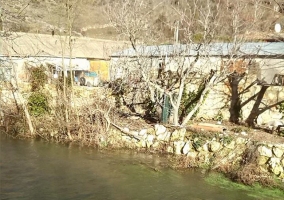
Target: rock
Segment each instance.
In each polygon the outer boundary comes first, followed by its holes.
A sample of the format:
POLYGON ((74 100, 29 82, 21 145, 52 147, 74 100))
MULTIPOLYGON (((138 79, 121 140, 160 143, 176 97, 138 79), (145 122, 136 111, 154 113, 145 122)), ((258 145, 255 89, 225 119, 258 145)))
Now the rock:
POLYGON ((272 149, 273 154, 277 157, 280 158, 281 158, 283 154, 283 150, 280 149, 274 146, 272 149))
POLYGON ((129 128, 125 127, 124 129, 123 127, 123 131, 126 131, 124 132, 129 133, 130 129, 129 131, 129 128))
POLYGON ((181 151, 185 143, 184 141, 175 141, 174 144, 174 153, 178 155, 182 153, 182 151, 181 151))
POLYGON ((209 145, 209 148, 211 152, 215 152, 219 150, 221 146, 221 144, 220 143, 216 141, 212 141, 209 145))
POLYGON ((139 135, 140 134, 136 131, 130 131, 129 134, 137 138, 139 135))
POLYGON ((155 137, 154 135, 148 135, 146 139, 146 145, 149 149, 153 144, 153 141, 155 137))
POLYGON ((142 129, 141 131, 140 129, 139 136, 145 136, 143 135, 147 134, 147 129, 142 129))
POLYGON ((191 146, 191 142, 189 141, 187 141, 183 147, 182 149, 182 153, 186 155, 187 153, 188 155, 189 150, 190 152, 191 146))
POLYGON ((167 148, 167 152, 170 153, 174 153, 174 148, 172 146, 168 146, 167 148))
POLYGON ((269 121, 266 125, 267 128, 271 130, 275 130, 278 126, 283 126, 284 124, 284 122, 280 120, 272 120, 274 121, 269 121))
POLYGON ((150 142, 154 142, 153 141, 155 137, 154 135, 147 135, 147 136, 146 140, 150 142))
POLYGON ((147 128, 147 133, 153 135, 155 135, 155 129, 153 128, 149 128, 148 130, 147 128))
POLYGON ((155 127, 155 133, 157 136, 166 132, 167 129, 165 129, 167 128, 162 125, 156 124, 155 127))
POLYGON ((247 136, 247 133, 244 131, 243 131, 239 134, 246 136, 247 136))
POLYGON ((171 133, 167 132, 163 133, 165 134, 161 134, 157 136, 157 139, 161 141, 166 141, 167 143, 170 139, 170 137, 171 133))
POLYGON ((209 151, 208 144, 209 143, 205 143, 202 147, 203 151, 207 151, 208 152, 209 151))
POLYGON ((238 137, 236 140, 236 144, 246 144, 246 142, 247 142, 245 138, 238 137))
POLYGON ((146 141, 144 140, 140 140, 138 143, 140 148, 146 148, 147 146, 146 141))
POLYGON ((270 170, 275 174, 275 175, 280 176, 283 172, 284 171, 282 166, 278 165, 277 165, 275 166, 270 170))
POLYGON ((197 156, 199 161, 204 164, 209 164, 210 163, 210 159, 209 152, 207 152, 201 151, 203 152, 199 152, 197 156))
POLYGON ((124 141, 129 141, 127 142, 131 141, 131 137, 124 135, 122 137, 123 142, 124 141))
POLYGON ((236 142, 234 140, 232 141, 228 144, 224 144, 225 147, 229 149, 234 149, 235 147, 236 142))
POLYGON ((272 157, 272 150, 271 149, 266 147, 267 146, 260 146, 259 145, 258 150, 260 154, 260 155, 268 157, 272 157))
POLYGON ((152 146, 154 148, 158 148, 160 146, 160 142, 157 141, 153 143, 152 146))
POLYGON ((266 164, 269 159, 268 157, 264 156, 259 156, 257 160, 258 164, 258 165, 262 165, 266 164))
POLYGON ((173 140, 178 140, 180 135, 179 136, 179 132, 180 131, 176 130, 172 133, 171 138, 173 140))
POLYGON ((194 151, 190 152, 188 152, 187 157, 194 159, 197 157, 198 153, 194 151))
POLYGON ((268 163, 270 166, 272 170, 274 168, 278 165, 280 165, 280 159, 275 157, 271 157, 273 158, 270 158, 268 163))

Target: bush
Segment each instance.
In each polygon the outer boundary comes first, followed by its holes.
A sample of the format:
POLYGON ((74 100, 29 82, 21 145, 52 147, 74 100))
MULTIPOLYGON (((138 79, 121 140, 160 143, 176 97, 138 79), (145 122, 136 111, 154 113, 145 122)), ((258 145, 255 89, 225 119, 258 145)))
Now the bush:
POLYGON ((48 78, 46 73, 44 72, 46 71, 45 67, 41 65, 40 67, 32 67, 30 72, 31 78, 31 85, 32 91, 37 91, 44 87, 44 86, 47 82, 47 80, 48 78))
POLYGON ((31 114, 31 115, 36 116, 41 116, 48 112, 50 109, 48 103, 48 99, 46 95, 44 93, 40 92, 33 92, 28 99, 28 107, 31 114))

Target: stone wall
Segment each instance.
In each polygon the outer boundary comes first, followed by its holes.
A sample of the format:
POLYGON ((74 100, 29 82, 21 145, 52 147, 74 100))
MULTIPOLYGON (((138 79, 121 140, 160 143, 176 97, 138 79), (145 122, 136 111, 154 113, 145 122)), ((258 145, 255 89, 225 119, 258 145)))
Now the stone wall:
MULTIPOLYGON (((222 114, 224 120, 228 120, 229 118, 230 95, 231 96, 227 86, 223 84, 218 84, 213 88, 207 96, 202 106, 199 110, 197 117, 207 119, 215 119, 218 115, 222 114)), ((263 105, 271 105, 279 101, 284 100, 284 86, 272 86, 267 89, 262 101, 263 105)), ((259 125, 268 123, 270 121, 275 120, 279 120, 283 116, 275 107, 270 109, 269 109, 260 115, 257 122, 259 125)), ((261 87, 260 85, 256 85, 251 87, 249 91, 242 95, 241 97, 242 103, 250 97, 258 93, 261 87)), ((253 106, 255 101, 253 100, 245 105, 242 109, 242 119, 244 120, 248 117, 253 106)))
POLYGON ((225 133, 194 133, 183 128, 179 129, 166 128, 165 126, 156 124, 154 128, 143 129, 138 131, 131 131, 127 128, 120 128, 111 130, 108 136, 101 136, 100 141, 105 145, 116 146, 119 142, 121 146, 134 149, 156 151, 182 156, 190 160, 188 165, 202 167, 207 167, 214 169, 224 166, 241 165, 248 157, 253 158, 256 165, 263 173, 269 173, 278 177, 284 181, 284 144, 271 144, 262 142, 252 141, 246 137, 231 135, 225 133))

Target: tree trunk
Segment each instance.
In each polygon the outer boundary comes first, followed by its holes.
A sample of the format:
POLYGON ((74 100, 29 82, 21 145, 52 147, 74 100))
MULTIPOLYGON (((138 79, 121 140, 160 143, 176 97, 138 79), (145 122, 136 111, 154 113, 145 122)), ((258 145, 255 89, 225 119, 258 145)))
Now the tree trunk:
POLYGON ((239 83, 241 79, 241 77, 237 75, 231 75, 229 78, 230 85, 231 89, 232 96, 231 97, 231 103, 229 111, 230 112, 230 116, 229 121, 236 124, 239 124, 239 121, 241 109, 241 101, 239 95, 238 89, 239 83))
MULTIPOLYGON (((35 134, 34 129, 28 108, 24 99, 22 95, 19 91, 18 86, 16 91, 15 92, 17 97, 18 95, 18 101, 17 98, 14 96, 16 104, 18 105, 20 104, 24 112, 26 120, 28 124, 29 130, 31 135, 34 135, 35 134)), ((14 87, 13 85, 12 87, 14 87)))
POLYGON ((205 88, 200 96, 200 98, 196 105, 187 116, 186 116, 181 125, 184 126, 185 126, 190 119, 191 119, 194 114, 202 105, 204 101, 204 99, 207 93, 211 87, 215 79, 215 76, 213 75, 211 76, 209 81, 205 87, 205 88))
POLYGON ((255 126, 255 122, 257 118, 260 113, 259 107, 264 95, 266 91, 269 87, 270 86, 262 86, 260 91, 255 102, 253 107, 251 111, 249 116, 248 117, 245 122, 246 122, 249 127, 253 127, 255 126))

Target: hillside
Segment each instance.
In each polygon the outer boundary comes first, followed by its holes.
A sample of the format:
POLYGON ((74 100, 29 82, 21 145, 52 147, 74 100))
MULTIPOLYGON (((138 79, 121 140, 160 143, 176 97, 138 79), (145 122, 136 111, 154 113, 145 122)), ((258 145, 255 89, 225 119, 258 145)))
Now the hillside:
MULTIPOLYGON (((0 10, 3 30, 10 31, 51 34, 53 30, 58 31, 62 30, 66 23, 66 14, 65 9, 68 1, 72 3, 73 15, 74 20, 73 27, 73 33, 78 36, 84 36, 105 39, 117 39, 117 33, 113 27, 111 27, 108 17, 105 11, 107 6, 116 1, 113 0, 0 0, 0 10), (82 2, 80 3, 73 3, 75 2, 82 2)), ((155 8, 152 17, 153 24, 158 27, 161 33, 163 34, 164 42, 173 40, 174 32, 174 24, 177 19, 176 8, 183 7, 186 0, 148 0, 149 8, 155 8)), ((262 1, 260 8, 264 9, 263 19, 261 25, 259 25, 259 31, 270 33, 273 29, 276 22, 282 23, 282 27, 284 27, 284 4, 284 0, 278 0, 276 1, 262 1)), ((225 0, 220 0, 220 8, 229 8, 233 7, 235 1, 225 0)), ((260 2, 260 0, 248 0, 248 10, 255 5, 253 2, 260 2)), ((198 3, 204 3, 205 0, 199 0, 198 3)), ((210 1, 214 3, 219 2, 219 1, 210 1)), ((245 20, 245 16, 240 16, 245 20)))

